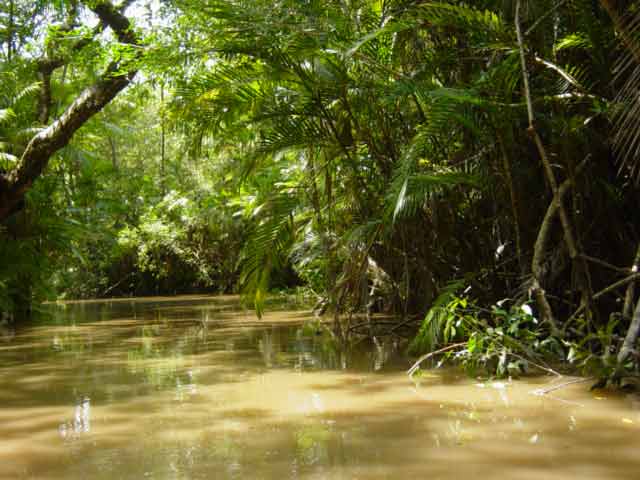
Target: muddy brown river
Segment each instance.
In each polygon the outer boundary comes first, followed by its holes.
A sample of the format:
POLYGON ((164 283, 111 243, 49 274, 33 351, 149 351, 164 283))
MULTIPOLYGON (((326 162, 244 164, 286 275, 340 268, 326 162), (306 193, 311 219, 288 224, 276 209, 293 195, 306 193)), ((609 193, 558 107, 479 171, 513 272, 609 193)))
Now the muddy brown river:
POLYGON ((401 346, 390 339, 376 344, 362 343, 342 352, 329 337, 304 322, 312 320, 308 313, 274 306, 261 321, 242 309, 235 297, 179 297, 49 305, 50 316, 15 331, 2 327, 0 337, 0 479, 430 479, 640 479, 640 397, 589 391, 586 383, 574 384, 542 396, 537 391, 572 379, 547 376, 510 382, 470 379, 454 370, 434 369, 414 382, 404 374, 410 363, 401 346))

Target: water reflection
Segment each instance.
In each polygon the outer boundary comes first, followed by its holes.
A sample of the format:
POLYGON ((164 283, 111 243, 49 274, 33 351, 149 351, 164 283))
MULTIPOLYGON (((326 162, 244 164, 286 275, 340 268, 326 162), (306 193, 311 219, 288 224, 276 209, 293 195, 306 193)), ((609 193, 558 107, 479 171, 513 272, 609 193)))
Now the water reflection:
POLYGON ((73 419, 60 424, 58 428, 60 437, 64 439, 72 439, 77 438, 82 434, 89 433, 91 429, 90 397, 82 397, 80 401, 75 405, 73 419))
POLYGON ((637 478, 640 417, 640 401, 635 397, 611 397, 591 394, 583 385, 573 385, 543 397, 530 393, 548 386, 549 377, 512 382, 473 381, 449 371, 428 372, 413 383, 403 373, 409 363, 402 355, 403 345, 381 338, 344 350, 310 320, 305 312, 272 309, 262 322, 240 308, 236 298, 185 298, 64 305, 51 320, 17 331, 13 337, 0 343, 0 436, 0 478, 100 479, 125 478, 189 479, 208 478, 320 479, 385 478, 460 478, 473 475, 508 479, 637 478))

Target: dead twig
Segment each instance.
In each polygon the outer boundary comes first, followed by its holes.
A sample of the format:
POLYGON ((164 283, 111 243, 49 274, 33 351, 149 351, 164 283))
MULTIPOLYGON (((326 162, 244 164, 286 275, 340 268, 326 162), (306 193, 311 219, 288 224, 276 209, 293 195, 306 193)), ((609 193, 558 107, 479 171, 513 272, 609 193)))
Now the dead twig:
POLYGON ((627 274, 633 271, 628 268, 619 267, 611 264, 600 259, 583 254, 579 254, 580 258, 590 262, 601 266, 618 272, 627 274))
MULTIPOLYGON (((640 278, 640 273, 633 273, 633 274, 612 284, 593 295, 592 299, 593 301, 597 300, 604 295, 633 281, 640 278)), ((581 305, 571 316, 567 321, 565 325, 565 331, 567 326, 573 322, 585 309, 586 305, 581 305)))
POLYGON ((462 347, 467 345, 467 342, 459 342, 442 348, 432 352, 425 354, 418 359, 411 367, 407 372, 408 376, 412 376, 419 367, 422 362, 436 355, 452 350, 462 347))
POLYGON ((549 367, 546 367, 535 362, 525 357, 513 352, 510 352, 510 355, 515 356, 515 357, 527 362, 541 370, 545 371, 556 376, 560 378, 564 376, 560 373, 554 370, 549 367))

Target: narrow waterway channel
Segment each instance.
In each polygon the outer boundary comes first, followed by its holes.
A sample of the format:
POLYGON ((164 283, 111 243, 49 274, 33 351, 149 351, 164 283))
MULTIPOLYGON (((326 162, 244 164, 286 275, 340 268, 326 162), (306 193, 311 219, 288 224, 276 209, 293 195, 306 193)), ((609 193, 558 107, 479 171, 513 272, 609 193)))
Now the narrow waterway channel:
POLYGON ((390 341, 369 346, 364 343, 342 353, 329 338, 303 323, 312 318, 304 311, 272 309, 262 321, 242 309, 234 297, 182 297, 52 305, 49 318, 14 331, 4 328, 0 333, 0 479, 245 479, 457 479, 461 478, 542 479, 638 479, 640 470, 640 398, 588 391, 588 384, 575 384, 540 397, 534 391, 558 381, 548 376, 511 382, 473 380, 450 370, 433 370, 414 383, 404 373, 410 364, 401 347, 390 341))

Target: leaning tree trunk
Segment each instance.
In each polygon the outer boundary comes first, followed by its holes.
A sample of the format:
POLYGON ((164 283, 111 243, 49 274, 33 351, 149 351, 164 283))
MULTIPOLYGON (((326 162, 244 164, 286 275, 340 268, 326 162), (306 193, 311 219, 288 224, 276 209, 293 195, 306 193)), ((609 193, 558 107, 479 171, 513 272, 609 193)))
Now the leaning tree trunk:
POLYGON ((634 347, 640 335, 640 299, 636 305, 632 320, 628 330, 622 346, 618 355, 617 362, 620 367, 634 351, 634 347))
MULTIPOLYGON (((630 314, 635 295, 635 280, 631 280, 627 288, 623 310, 623 318, 632 320, 629 327, 622 346, 619 352, 617 360, 619 369, 624 363, 633 351, 635 343, 640 335, 640 299, 638 300, 632 318, 630 314)), ((640 267, 640 245, 638 247, 631 270, 632 275, 637 274, 640 267)))
MULTIPOLYGON (((132 59, 127 60, 126 64, 117 59, 111 62, 96 83, 88 87, 77 97, 60 117, 33 137, 22 154, 17 167, 6 174, 0 176, 0 223, 23 205, 25 195, 46 167, 51 157, 59 150, 68 144, 75 132, 92 117, 99 112, 121 91, 130 84, 137 71, 137 61, 142 54, 142 49, 139 39, 127 17, 122 12, 122 8, 117 8, 108 1, 91 2, 90 7, 100 19, 102 25, 110 27, 122 44, 129 45, 133 50, 132 59)), ((45 93, 39 104, 39 118, 46 120, 50 108, 49 83, 50 75, 41 87, 45 93)))

